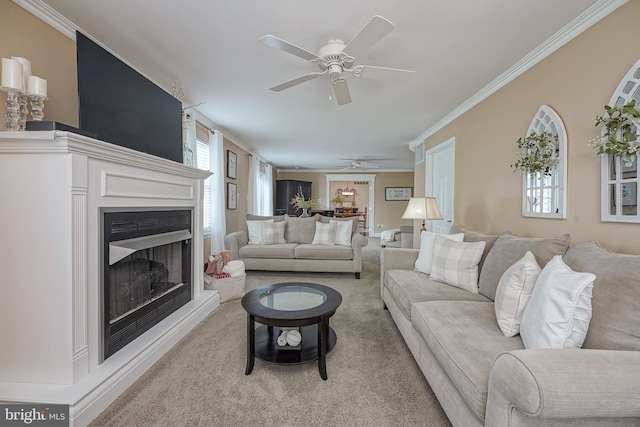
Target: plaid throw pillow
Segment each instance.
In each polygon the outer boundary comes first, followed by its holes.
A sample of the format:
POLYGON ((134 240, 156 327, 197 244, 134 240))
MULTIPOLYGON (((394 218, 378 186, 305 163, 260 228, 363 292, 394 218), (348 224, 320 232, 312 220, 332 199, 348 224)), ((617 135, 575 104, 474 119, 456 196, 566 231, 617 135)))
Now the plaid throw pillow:
POLYGON ((271 244, 286 243, 284 236, 285 224, 284 220, 281 222, 264 222, 262 225, 262 244, 271 244))
POLYGON ((336 229, 337 225, 334 223, 324 223, 316 222, 315 234, 313 239, 312 244, 319 245, 335 245, 335 241, 336 229))
POLYGON ((476 242, 456 242, 437 234, 435 238, 434 249, 430 278, 454 286, 461 288, 474 293, 478 293, 478 265, 486 243, 484 241, 476 242))

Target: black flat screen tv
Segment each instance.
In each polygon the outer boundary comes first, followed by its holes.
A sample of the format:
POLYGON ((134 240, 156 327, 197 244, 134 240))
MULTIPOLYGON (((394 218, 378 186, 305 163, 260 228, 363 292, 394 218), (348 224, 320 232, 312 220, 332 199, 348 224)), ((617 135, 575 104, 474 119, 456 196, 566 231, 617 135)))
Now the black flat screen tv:
POLYGON ((98 139, 111 143, 181 163, 183 162, 182 145, 182 107, 181 102, 81 33, 76 32, 80 130, 95 133, 98 139))

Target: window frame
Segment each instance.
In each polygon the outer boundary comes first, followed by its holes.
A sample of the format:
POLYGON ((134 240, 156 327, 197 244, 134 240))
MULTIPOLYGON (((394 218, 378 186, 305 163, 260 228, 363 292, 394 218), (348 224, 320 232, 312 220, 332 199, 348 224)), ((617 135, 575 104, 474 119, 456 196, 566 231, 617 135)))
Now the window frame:
POLYGON ((554 171, 550 177, 536 173, 522 172, 522 216, 527 217, 558 219, 566 219, 567 213, 566 205, 567 197, 567 135, 565 126, 559 115, 549 105, 541 105, 531 121, 526 136, 534 132, 551 132, 558 137, 559 150, 558 154, 559 162, 553 167, 554 171), (538 212, 530 210, 528 194, 532 192, 540 192, 544 194, 549 191, 553 192, 551 205, 555 208, 556 212, 538 212))

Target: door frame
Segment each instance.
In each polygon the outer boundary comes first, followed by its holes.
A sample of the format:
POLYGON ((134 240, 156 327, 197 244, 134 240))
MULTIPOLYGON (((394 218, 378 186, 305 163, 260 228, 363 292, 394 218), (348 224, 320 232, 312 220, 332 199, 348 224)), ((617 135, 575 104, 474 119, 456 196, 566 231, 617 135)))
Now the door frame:
MULTIPOLYGON (((426 151, 425 190, 425 196, 432 197, 434 192, 433 186, 434 182, 433 172, 434 158, 436 154, 447 149, 452 148, 453 152, 452 173, 452 180, 451 193, 452 201, 454 200, 455 186, 455 136, 454 136, 426 151)), ((451 207, 452 214, 451 223, 453 223, 455 205, 453 202, 451 207)))
POLYGON ((370 224, 373 224, 375 200, 375 182, 376 174, 362 174, 358 173, 344 174, 339 174, 325 173, 326 181, 326 194, 327 206, 329 206, 332 196, 330 193, 330 183, 333 181, 368 181, 369 185, 369 196, 367 210, 367 223, 366 225, 370 236, 374 236, 374 231, 370 224))

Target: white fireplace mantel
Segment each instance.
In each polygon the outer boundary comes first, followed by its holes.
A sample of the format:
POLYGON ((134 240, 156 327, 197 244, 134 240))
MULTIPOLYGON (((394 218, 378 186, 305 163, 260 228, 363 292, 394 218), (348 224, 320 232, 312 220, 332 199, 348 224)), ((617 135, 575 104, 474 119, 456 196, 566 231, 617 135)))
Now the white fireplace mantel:
POLYGON ((55 131, 41 132, 0 132, 0 221, 3 236, 0 243, 0 401, 69 404, 72 426, 86 425, 177 342, 219 305, 217 292, 203 290, 201 261, 203 257, 202 211, 203 181, 209 173, 150 155, 71 133, 55 131), (100 223, 103 210, 160 209, 190 208, 193 213, 193 300, 105 361, 100 364, 101 328, 100 284, 101 266, 100 223))

